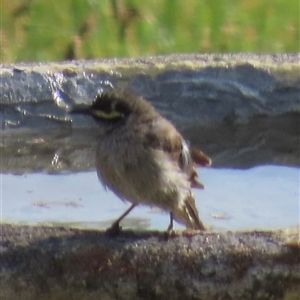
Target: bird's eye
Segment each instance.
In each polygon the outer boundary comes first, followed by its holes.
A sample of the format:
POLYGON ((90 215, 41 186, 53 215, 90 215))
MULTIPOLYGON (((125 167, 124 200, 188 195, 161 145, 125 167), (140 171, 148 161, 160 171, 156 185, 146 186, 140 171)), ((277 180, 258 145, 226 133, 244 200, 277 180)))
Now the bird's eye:
POLYGON ((123 118, 124 115, 120 112, 116 111, 106 112, 102 110, 94 110, 93 113, 96 117, 107 120, 114 120, 123 118))

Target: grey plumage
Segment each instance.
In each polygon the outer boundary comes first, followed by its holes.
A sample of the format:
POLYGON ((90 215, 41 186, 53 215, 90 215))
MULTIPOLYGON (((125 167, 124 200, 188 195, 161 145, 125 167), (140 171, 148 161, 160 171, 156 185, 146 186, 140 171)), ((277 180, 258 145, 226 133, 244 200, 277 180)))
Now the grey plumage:
MULTIPOLYGON (((96 167, 99 180, 124 201, 130 201, 132 205, 128 212, 139 204, 158 207, 171 213, 171 222, 169 229, 173 227, 172 218, 192 229, 204 230, 204 226, 199 218, 194 197, 191 191, 191 186, 203 188, 202 184, 197 181, 197 174, 191 152, 198 159, 198 164, 210 165, 211 161, 204 153, 198 150, 192 152, 182 137, 172 124, 164 118, 144 99, 131 93, 110 91, 103 93, 96 98, 92 105, 85 109, 74 109, 73 112, 85 113, 92 116, 104 130, 98 144, 96 156, 96 167)), ((117 229, 123 216, 113 224, 112 228, 117 229)))

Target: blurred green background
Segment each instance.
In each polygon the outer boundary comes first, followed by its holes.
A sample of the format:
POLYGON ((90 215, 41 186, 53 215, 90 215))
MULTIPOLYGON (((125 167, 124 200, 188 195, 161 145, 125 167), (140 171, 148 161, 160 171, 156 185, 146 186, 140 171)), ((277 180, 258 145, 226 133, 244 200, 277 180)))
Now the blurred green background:
POLYGON ((172 53, 233 52, 280 53, 299 51, 299 0, 155 0, 149 1, 131 0, 0 0, 1 32, 1 62, 63 60, 67 59, 135 56, 141 56, 172 53))

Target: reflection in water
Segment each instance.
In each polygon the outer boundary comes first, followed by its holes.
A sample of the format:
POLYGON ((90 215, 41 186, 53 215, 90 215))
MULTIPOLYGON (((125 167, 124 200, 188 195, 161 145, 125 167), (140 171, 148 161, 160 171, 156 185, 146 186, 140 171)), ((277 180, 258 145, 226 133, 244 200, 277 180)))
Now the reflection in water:
MULTIPOLYGON (((265 166, 244 170, 220 169, 200 169, 201 181, 205 184, 205 191, 195 190, 197 204, 200 216, 206 226, 216 230, 279 229, 299 224, 299 169, 295 168, 271 166, 265 166)), ((46 223, 62 224, 72 226, 81 226, 91 228, 105 228, 124 211, 126 204, 121 201, 110 192, 106 192, 99 183, 95 172, 88 172, 65 175, 30 174, 20 176, 2 174, 2 191, 1 204, 2 222, 20 222, 29 224, 46 223)), ((137 207, 122 223, 123 228, 156 229, 165 230, 169 222, 169 216, 155 208, 143 207, 137 207)), ((184 229, 181 225, 175 223, 175 229, 184 229)))

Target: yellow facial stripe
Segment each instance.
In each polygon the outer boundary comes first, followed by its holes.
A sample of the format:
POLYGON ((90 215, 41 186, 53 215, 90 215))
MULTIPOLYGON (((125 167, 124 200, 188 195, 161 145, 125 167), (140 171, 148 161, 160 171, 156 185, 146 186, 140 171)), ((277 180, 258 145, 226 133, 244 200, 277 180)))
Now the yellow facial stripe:
POLYGON ((109 120, 122 118, 123 116, 123 114, 119 112, 115 111, 113 111, 109 113, 99 110, 95 110, 94 109, 93 114, 96 116, 103 119, 109 120))

